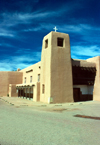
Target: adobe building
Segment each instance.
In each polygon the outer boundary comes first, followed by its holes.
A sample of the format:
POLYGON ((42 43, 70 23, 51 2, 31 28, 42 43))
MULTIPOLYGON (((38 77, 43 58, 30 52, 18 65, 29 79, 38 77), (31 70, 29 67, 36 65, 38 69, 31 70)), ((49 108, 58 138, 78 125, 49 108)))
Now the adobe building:
POLYGON ((0 96, 7 96, 8 93, 10 97, 21 97, 31 99, 36 102, 38 101, 48 103, 56 103, 75 102, 93 100, 100 100, 100 86, 100 56, 99 56, 85 60, 83 60, 71 59, 69 34, 68 36, 68 34, 51 31, 48 35, 45 36, 43 40, 41 58, 41 62, 39 62, 22 70, 18 69, 17 72, 0 72, 1 79, 0 84, 1 89, 0 90, 0 96))

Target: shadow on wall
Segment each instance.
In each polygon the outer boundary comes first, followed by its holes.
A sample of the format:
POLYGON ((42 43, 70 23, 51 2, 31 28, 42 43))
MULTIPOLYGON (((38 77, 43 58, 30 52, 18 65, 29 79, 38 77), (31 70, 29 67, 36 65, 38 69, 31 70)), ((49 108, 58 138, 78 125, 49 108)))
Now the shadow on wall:
POLYGON ((74 102, 88 101, 93 100, 93 95, 87 94, 82 94, 82 91, 81 93, 80 88, 73 88, 73 92, 74 102))

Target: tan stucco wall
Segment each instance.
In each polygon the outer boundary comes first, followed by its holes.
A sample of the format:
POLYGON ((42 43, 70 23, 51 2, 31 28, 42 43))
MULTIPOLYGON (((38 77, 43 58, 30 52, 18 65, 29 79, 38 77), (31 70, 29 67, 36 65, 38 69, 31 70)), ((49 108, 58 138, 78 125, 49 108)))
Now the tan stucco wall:
POLYGON ((93 100, 97 100, 100 101, 100 56, 96 56, 98 57, 94 57, 86 60, 88 61, 86 62, 92 62, 96 63, 96 71, 97 69, 96 74, 94 86, 93 96, 93 100))
POLYGON ((9 84, 9 97, 17 97, 18 95, 16 88, 16 84, 9 84))
POLYGON ((37 82, 37 101, 40 101, 40 82, 37 82))
POLYGON ((7 96, 8 92, 8 84, 9 86, 8 77, 8 72, 0 72, 0 96, 7 96))
POLYGON ((33 101, 36 102, 40 101, 40 82, 36 82, 34 86, 33 87, 33 101))
POLYGON ((43 42, 42 48, 41 63, 41 82, 40 101, 48 103, 50 103, 47 101, 51 99, 49 99, 50 97, 53 101, 53 103, 71 102, 73 102, 73 92, 72 75, 72 68, 70 52, 70 46, 69 35, 67 34, 55 32, 51 32, 46 36, 44 37, 43 42), (57 46, 57 37, 64 38, 64 46, 62 47, 57 46), (43 95, 42 91, 42 87, 43 83, 45 86, 45 92, 43 95), (45 40, 47 40, 48 38, 48 48, 45 48, 45 40))
POLYGON ((24 75, 20 72, 6 71, 1 71, 0 74, 0 80, 1 78, 0 83, 0 96, 7 96, 8 93, 9 95, 9 84, 18 84, 16 83, 21 84, 22 82, 22 75, 24 75))
POLYGON ((72 66, 71 62, 70 47, 70 43, 69 36, 68 34, 60 33, 56 32, 58 33, 53 32, 52 40, 51 51, 51 58, 52 56, 51 63, 51 96, 53 99, 53 103, 59 102, 57 103, 69 102, 73 102, 73 92, 72 75, 72 66), (64 38, 64 45, 63 47, 57 46, 57 38, 59 37, 64 38))
POLYGON ((22 84, 18 84, 15 86, 28 86, 26 87, 31 86, 33 85, 33 100, 34 102, 39 101, 40 101, 40 81, 38 83, 38 74, 40 74, 40 78, 41 80, 41 62, 39 62, 26 68, 21 70, 22 71, 19 71, 23 73, 22 84), (32 82, 30 82, 30 78, 32 75, 32 82), (26 83, 24 82, 25 80, 26 77, 26 83))
MULTIPOLYGON (((22 82, 24 85, 24 80, 26 76, 26 83, 28 83, 29 85, 30 81, 30 76, 32 76, 32 82, 37 82, 38 80, 38 74, 41 74, 41 68, 38 67, 41 67, 41 62, 39 62, 26 68, 21 70, 20 72, 23 72, 23 78, 22 82), (34 70, 32 71, 29 70, 34 70), (31 71, 29 72, 26 71, 31 71)), ((41 79, 41 76, 40 77, 41 79)))
POLYGON ((41 74, 40 89, 40 100, 41 102, 45 102, 48 103, 48 98, 50 97, 51 93, 51 71, 50 73, 51 69, 51 42, 52 44, 51 39, 51 33, 50 33, 44 37, 42 45, 41 61, 41 74), (45 40, 48 39, 48 48, 45 48, 45 40), (44 94, 42 93, 43 85, 45 85, 45 90, 44 88, 45 93, 44 94))

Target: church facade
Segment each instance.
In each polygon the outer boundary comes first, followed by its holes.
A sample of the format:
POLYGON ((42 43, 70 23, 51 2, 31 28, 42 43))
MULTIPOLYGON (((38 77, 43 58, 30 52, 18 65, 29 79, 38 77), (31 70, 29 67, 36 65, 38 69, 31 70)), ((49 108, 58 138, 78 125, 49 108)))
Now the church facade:
POLYGON ((85 60, 81 60, 71 59, 69 35, 64 33, 54 32, 52 31, 47 35, 43 38, 42 49, 41 57, 41 61, 24 69, 20 70, 21 69, 17 69, 17 72, 5 72, 1 71, 0 73, 1 79, 0 85, 1 89, 0 92, 0 96, 7 96, 7 94, 11 97, 21 97, 30 99, 36 102, 38 101, 48 103, 56 103, 75 102, 93 100, 100 100, 100 91, 99 87, 100 83, 100 56, 95 57, 85 60))

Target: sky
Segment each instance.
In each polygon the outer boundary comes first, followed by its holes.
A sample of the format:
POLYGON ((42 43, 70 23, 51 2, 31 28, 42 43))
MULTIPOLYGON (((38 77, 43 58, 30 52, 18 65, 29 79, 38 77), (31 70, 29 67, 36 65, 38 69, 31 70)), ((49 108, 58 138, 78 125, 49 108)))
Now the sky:
POLYGON ((86 59, 97 56, 100 56, 100 0, 0 0, 0 71, 14 71, 18 68, 22 69, 29 66, 41 61, 41 55, 42 43, 43 37, 52 31, 54 31, 53 27, 57 26, 58 32, 65 33, 69 34, 70 38, 71 52, 71 58, 76 59, 86 59))

